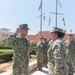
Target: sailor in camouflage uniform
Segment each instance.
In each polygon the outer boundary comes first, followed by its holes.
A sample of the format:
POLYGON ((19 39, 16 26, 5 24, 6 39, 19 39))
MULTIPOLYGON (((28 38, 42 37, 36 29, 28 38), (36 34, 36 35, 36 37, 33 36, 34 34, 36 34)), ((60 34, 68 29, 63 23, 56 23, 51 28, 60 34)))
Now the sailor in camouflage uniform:
POLYGON ((48 41, 46 37, 44 37, 45 48, 44 53, 44 67, 47 67, 48 59, 47 55, 48 47, 48 41))
POLYGON ((26 37, 27 34, 29 29, 27 24, 21 24, 23 25, 19 25, 19 29, 18 27, 15 34, 10 36, 7 41, 7 44, 13 48, 13 53, 14 51, 13 56, 14 54, 13 61, 14 61, 13 66, 13 75, 28 75, 28 71, 29 57, 29 50, 28 52, 29 43, 26 37))
POLYGON ((54 27, 53 31, 51 33, 51 38, 53 41, 53 43, 48 50, 47 54, 48 52, 48 69, 49 75, 68 75, 68 71, 67 62, 65 56, 66 56, 65 52, 65 48, 64 44, 65 44, 62 39, 64 35, 64 33, 62 33, 62 29, 55 27, 54 27))
POLYGON ((42 68, 44 65, 44 57, 45 45, 44 40, 43 42, 44 37, 42 35, 39 39, 39 42, 37 44, 37 50, 36 55, 37 53, 37 70, 42 70, 42 68))
POLYGON ((68 39, 65 43, 66 47, 66 53, 67 57, 66 58, 68 63, 69 69, 69 75, 73 75, 73 73, 75 65, 75 41, 73 39, 73 35, 71 33, 69 36, 68 34, 68 39))

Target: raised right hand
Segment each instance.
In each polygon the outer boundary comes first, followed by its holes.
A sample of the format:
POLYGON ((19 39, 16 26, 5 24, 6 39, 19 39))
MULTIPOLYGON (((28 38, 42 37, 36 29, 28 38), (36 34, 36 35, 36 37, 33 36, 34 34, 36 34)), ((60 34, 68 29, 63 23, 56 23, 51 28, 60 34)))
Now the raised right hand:
POLYGON ((17 28, 15 33, 18 34, 20 33, 20 28, 17 28))

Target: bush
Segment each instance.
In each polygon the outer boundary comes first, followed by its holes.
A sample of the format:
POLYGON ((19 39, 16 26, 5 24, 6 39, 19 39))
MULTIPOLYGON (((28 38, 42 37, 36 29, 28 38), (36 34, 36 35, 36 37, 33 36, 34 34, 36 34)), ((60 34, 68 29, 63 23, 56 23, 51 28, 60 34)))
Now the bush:
POLYGON ((6 54, 4 53, 8 54, 13 53, 13 50, 11 49, 0 49, 0 54, 6 54))
POLYGON ((0 54, 0 63, 5 62, 12 60, 13 54, 14 53, 9 53, 11 54, 0 54))
POLYGON ((0 47, 0 49, 12 49, 12 47, 0 47))
POLYGON ((36 55, 36 44, 30 44, 30 49, 29 47, 30 55, 32 55, 30 54, 36 55))
MULTIPOLYGON (((2 61, 6 62, 11 60, 13 55, 13 51, 11 49, 13 48, 9 47, 0 47, 1 51, 0 49, 0 62, 4 62, 2 61)), ((36 44, 30 44, 29 52, 30 54, 30 58, 32 54, 35 55, 36 55, 36 44)))

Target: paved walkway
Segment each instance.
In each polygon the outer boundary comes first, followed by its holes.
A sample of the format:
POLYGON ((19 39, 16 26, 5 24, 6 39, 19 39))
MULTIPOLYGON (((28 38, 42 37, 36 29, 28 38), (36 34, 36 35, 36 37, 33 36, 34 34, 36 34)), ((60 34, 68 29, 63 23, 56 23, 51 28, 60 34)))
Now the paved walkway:
MULTIPOLYGON (((47 68, 43 68, 42 71, 36 71, 38 70, 31 71, 29 75, 48 75, 48 69, 47 68)), ((8 72, 0 74, 1 75, 12 75, 11 72, 12 74, 12 70, 9 70, 8 72)))
POLYGON ((43 67, 42 71, 39 71, 35 70, 30 73, 30 75, 48 75, 48 69, 43 67))
MULTIPOLYGON (((31 74, 28 75, 48 75, 48 69, 43 67, 42 71, 39 71, 35 70, 29 73, 31 74)), ((13 75, 10 73, 12 73, 11 69, 9 72, 2 74, 0 74, 1 75, 13 75)), ((75 74, 74 73, 74 75, 75 75, 75 74)))
MULTIPOLYGON (((35 70, 30 73, 30 75, 48 75, 48 69, 43 67, 43 71, 39 71, 35 70)), ((75 73, 73 74, 75 75, 75 73)))

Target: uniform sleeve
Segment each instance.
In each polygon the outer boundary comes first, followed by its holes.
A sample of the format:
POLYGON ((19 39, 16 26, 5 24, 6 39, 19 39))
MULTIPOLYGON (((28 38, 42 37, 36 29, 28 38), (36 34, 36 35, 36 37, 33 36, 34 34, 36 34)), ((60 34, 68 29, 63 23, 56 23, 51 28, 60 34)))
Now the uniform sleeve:
POLYGON ((65 42, 65 49, 66 57, 69 53, 68 48, 69 47, 68 42, 65 42))
POLYGON ((38 47, 40 46, 40 43, 38 41, 36 48, 38 51, 38 47))
POLYGON ((38 50, 40 43, 38 41, 36 48, 36 54, 38 54, 38 50))
POLYGON ((16 38, 17 34, 13 34, 15 35, 12 35, 8 38, 6 42, 8 46, 12 46, 11 47, 15 44, 13 43, 16 42, 16 38))
POLYGON ((69 43, 65 42, 65 47, 68 48, 67 44, 69 43))
POLYGON ((60 45, 56 45, 53 47, 54 53, 53 53, 55 65, 54 68, 54 72, 56 75, 60 75, 60 74, 64 73, 63 68, 64 68, 63 61, 62 50, 60 45))
POLYGON ((28 66, 30 55, 29 51, 30 43, 28 39, 27 41, 27 52, 26 50, 27 53, 26 54, 28 63, 27 64, 28 66))

